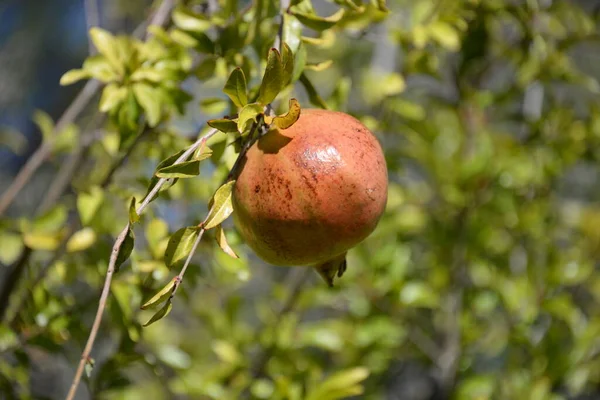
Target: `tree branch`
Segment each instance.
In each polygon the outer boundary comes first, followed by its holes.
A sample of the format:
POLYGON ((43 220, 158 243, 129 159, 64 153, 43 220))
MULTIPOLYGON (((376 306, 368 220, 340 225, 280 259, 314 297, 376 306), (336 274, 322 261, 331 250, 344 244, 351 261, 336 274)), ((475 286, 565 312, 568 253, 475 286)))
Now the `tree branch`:
MULTIPOLYGON (((130 228, 129 222, 118 236, 113 246, 105 280, 97 311, 92 328, 82 355, 69 392, 66 399, 72 400, 74 397, 86 364, 88 362, 93 345, 101 323, 112 281, 112 279, 116 266, 117 256, 130 228)), ((218 132, 215 128, 199 139, 182 154, 173 164, 174 165, 182 163, 190 157, 197 148, 218 132)), ((140 216, 149 203, 159 191, 162 186, 169 180, 161 178, 156 184, 151 192, 150 191, 136 211, 140 216)))

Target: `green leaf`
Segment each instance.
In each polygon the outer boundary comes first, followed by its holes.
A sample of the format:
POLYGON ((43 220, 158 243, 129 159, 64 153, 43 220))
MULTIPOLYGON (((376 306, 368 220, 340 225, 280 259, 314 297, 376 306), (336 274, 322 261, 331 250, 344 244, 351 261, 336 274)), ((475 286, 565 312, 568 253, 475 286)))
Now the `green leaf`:
POLYGON ((95 366, 95 361, 93 358, 89 357, 87 358, 85 365, 85 373, 88 378, 90 378, 93 370, 95 366))
POLYGON ((60 80, 60 85, 65 86, 70 85, 83 79, 90 79, 90 75, 89 72, 82 69, 72 69, 63 74, 60 80))
POLYGON ((230 181, 221 186, 215 193, 213 197, 213 204, 207 216, 202 225, 204 229, 208 230, 220 224, 230 216, 233 211, 232 198, 232 191, 236 181, 230 181))
POLYGON ((159 83, 166 79, 176 79, 177 77, 173 70, 165 69, 160 70, 153 67, 141 67, 136 70, 130 77, 131 81, 141 81, 145 80, 154 83, 159 83))
POLYGON ((104 83, 108 83, 119 79, 119 75, 113 68, 107 59, 107 58, 102 55, 96 55, 87 58, 84 62, 82 68, 89 76, 98 80, 104 83))
POLYGON ((220 224, 216 226, 215 233, 215 238, 220 248, 227 254, 232 257, 237 259, 239 257, 235 252, 230 246, 227 241, 227 239, 224 231, 222 228, 221 224, 220 224))
POLYGON ((208 121, 207 120, 207 124, 213 128, 225 133, 233 133, 238 132, 238 128, 237 124, 234 120, 228 119, 213 119, 208 121))
POLYGON ((130 202, 128 213, 129 217, 129 221, 131 225, 139 221, 140 217, 137 212, 136 209, 136 201, 135 197, 133 197, 130 202))
POLYGON ((81 221, 84 226, 89 225, 92 220, 96 215, 97 212, 102 204, 104 200, 104 193, 102 189, 98 186, 93 186, 86 192, 80 193, 77 197, 77 208, 81 221))
POLYGON ((170 268, 177 262, 186 257, 190 252, 197 237, 198 237, 200 230, 197 226, 192 226, 180 229, 173 234, 169 240, 164 258, 166 266, 170 268))
POLYGON ((301 41, 302 29, 302 25, 299 20, 295 17, 285 12, 283 15, 284 20, 283 33, 283 41, 288 44, 293 53, 295 53, 298 51, 301 41))
POLYGON ((294 67, 292 75, 292 82, 296 82, 299 79, 303 72, 306 64, 307 55, 306 46, 301 42, 295 56, 294 67))
POLYGON ((387 8, 386 1, 387 0, 376 0, 376 4, 378 9, 383 12, 387 12, 390 10, 387 8))
POLYGON ((23 241, 25 245, 34 250, 49 251, 53 251, 57 249, 60 245, 60 240, 62 235, 58 233, 50 232, 28 232, 23 234, 23 241))
POLYGON ((197 160, 193 160, 169 166, 162 168, 156 172, 156 176, 160 178, 187 178, 197 176, 199 173, 199 166, 200 162, 197 160))
POLYGON ((242 135, 248 128, 252 121, 257 122, 257 116, 263 112, 263 108, 260 104, 256 103, 252 103, 243 107, 240 112, 238 116, 237 129, 242 135))
POLYGON ((127 88, 120 86, 115 83, 110 83, 104 87, 100 101, 99 108, 101 112, 108 112, 123 102, 124 102, 127 96, 127 88))
POLYGON ((192 157, 193 160, 201 161, 207 159, 211 157, 213 152, 212 149, 207 146, 206 147, 206 143, 204 143, 199 147, 197 148, 192 157))
POLYGON ((221 98, 207 98, 200 101, 200 107, 203 112, 207 114, 220 114, 224 112, 228 107, 228 103, 225 99, 221 98))
POLYGON ((167 316, 170 312, 172 308, 172 302, 169 300, 160 310, 153 315, 149 321, 144 324, 143 323, 143 327, 146 327, 158 321, 167 316))
POLYGON ((16 261, 19 257, 24 247, 24 244, 20 234, 12 233, 0 231, 0 263, 5 265, 9 265, 16 261))
POLYGON ((303 72, 300 76, 300 81, 306 90, 309 97, 309 101, 314 105, 320 107, 324 109, 328 108, 324 101, 319 95, 313 85, 308 78, 303 72))
POLYGON ((135 236, 130 223, 128 223, 126 236, 119 249, 115 265, 115 272, 117 272, 122 264, 128 259, 131 254, 134 247, 135 236))
POLYGON ((316 72, 322 71, 328 68, 333 64, 333 60, 328 60, 318 63, 312 63, 306 64, 305 69, 309 70, 318 71, 316 72))
POLYGON ((200 14, 196 14, 182 8, 178 7, 173 12, 171 16, 176 26, 183 30, 197 32, 204 32, 211 28, 212 24, 206 17, 200 14))
POLYGON ((193 48, 199 45, 199 41, 190 34, 181 30, 175 29, 170 32, 170 36, 173 41, 178 44, 184 47, 189 48, 193 48))
POLYGON ((124 67, 120 60, 114 36, 106 30, 96 27, 92 27, 89 32, 90 37, 94 45, 100 54, 106 57, 108 61, 117 73, 121 75, 124 73, 124 67))
POLYGON ((283 66, 280 54, 275 48, 270 48, 267 59, 267 64, 260 87, 257 102, 264 105, 271 103, 274 100, 281 90, 284 84, 283 79, 283 66))
POLYGON ((229 96, 229 97, 237 107, 242 107, 246 105, 248 101, 247 92, 246 79, 242 70, 238 67, 233 70, 230 75, 224 87, 223 92, 229 96))
POLYGON ((146 114, 149 127, 155 127, 159 123, 161 116, 161 106, 159 100, 159 94, 157 90, 151 86, 145 83, 138 82, 138 83, 133 84, 132 89, 137 101, 144 110, 146 114))
POLYGON ((301 23, 307 27, 317 31, 323 31, 332 28, 335 24, 341 20, 345 13, 345 9, 340 9, 332 15, 328 17, 321 17, 315 14, 298 11, 296 7, 292 7, 289 12, 296 17, 301 23))
MULTIPOLYGON (((170 156, 160 162, 156 168, 154 173, 151 179, 145 196, 146 196, 152 191, 154 187, 158 182, 160 178, 156 177, 156 172, 161 169, 168 166, 172 165, 186 150, 182 150, 177 153, 170 156)), ((176 183, 178 179, 173 179, 168 181, 168 183, 163 184, 159 191, 159 193, 166 190, 176 183)), ((153 201, 157 196, 156 194, 150 201, 153 201)))
POLYGON ((323 382, 307 396, 307 400, 335 400, 357 395, 361 394, 363 391, 362 386, 359 384, 368 377, 369 371, 363 367, 357 367, 334 374, 323 382))
POLYGON ((162 303, 168 300, 179 277, 176 276, 170 280, 168 284, 166 285, 159 291, 150 299, 144 303, 141 307, 141 309, 146 309, 162 303))
POLYGON ((275 117, 272 122, 279 128, 284 130, 292 126, 299 118, 301 113, 301 109, 300 105, 296 99, 294 98, 289 100, 289 111, 284 115, 275 117))
POLYGON ((78 142, 79 128, 76 124, 72 123, 66 126, 62 131, 55 135, 52 147, 54 153, 61 152, 68 152, 73 150, 75 146, 78 142))
POLYGON ((67 252, 76 252, 86 250, 94 244, 96 240, 96 234, 94 230, 90 227, 86 227, 74 233, 68 241, 66 245, 67 252))
POLYGON ((282 79, 283 83, 282 87, 290 83, 291 79, 292 80, 294 68, 294 55, 292 51, 289 46, 285 43, 283 43, 282 48, 282 54, 281 59, 282 57, 282 79))
POLYGON ((54 133, 54 122, 50 116, 46 112, 39 110, 35 110, 32 118, 34 122, 38 127, 42 135, 44 141, 48 142, 53 139, 54 133))

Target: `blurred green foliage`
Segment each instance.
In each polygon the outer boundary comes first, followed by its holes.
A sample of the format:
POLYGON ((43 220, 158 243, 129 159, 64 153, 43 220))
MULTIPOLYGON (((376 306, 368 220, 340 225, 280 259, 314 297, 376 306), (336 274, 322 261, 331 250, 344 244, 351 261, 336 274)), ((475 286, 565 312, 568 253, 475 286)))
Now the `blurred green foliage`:
MULTIPOLYGON (((151 26, 145 41, 95 28, 90 34, 99 53, 62 77, 65 84, 92 77, 105 84, 95 111, 108 114, 101 136, 95 135, 64 197, 40 214, 0 218, 0 263, 6 266, 5 281, 14 277, 9 271, 25 268, 7 299, 0 329, 0 390, 4 399, 63 398, 89 331, 115 237, 130 223, 133 251, 116 276, 88 375, 79 391, 81 398, 116 399, 336 399, 357 396, 367 399, 571 399, 584 394, 600 396, 600 275, 597 270, 600 253, 600 193, 597 189, 600 140, 598 13, 568 0, 398 0, 366 2, 351 0, 322 3, 293 0, 283 18, 282 36, 290 51, 268 52, 280 28, 279 2, 264 0, 243 4, 230 0, 208 3, 179 1, 166 27, 151 26), (349 254, 348 271, 331 290, 309 269, 266 266, 245 247, 229 222, 205 233, 167 317, 143 329, 165 297, 208 212, 208 204, 234 164, 241 139, 247 136, 269 102, 278 114, 286 114, 290 98, 297 98, 301 106, 329 107, 356 115, 377 135, 385 150, 390 180, 387 210, 374 234, 349 254), (183 166, 171 165, 196 136, 180 128, 194 118, 221 130, 183 166), (137 222, 133 198, 142 199, 161 177, 173 179, 137 222)), ((33 117, 53 151, 52 161, 60 166, 90 133, 73 124, 57 134, 49 117, 41 112, 33 117)), ((217 206, 227 208, 227 193, 222 194, 217 206)))

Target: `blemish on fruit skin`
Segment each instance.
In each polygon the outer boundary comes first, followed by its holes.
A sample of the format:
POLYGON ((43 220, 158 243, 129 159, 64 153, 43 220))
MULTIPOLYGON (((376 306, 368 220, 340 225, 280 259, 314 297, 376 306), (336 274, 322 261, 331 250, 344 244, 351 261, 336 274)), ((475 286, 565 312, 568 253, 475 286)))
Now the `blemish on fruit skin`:
POLYGON ((254 191, 255 193, 259 193, 260 191, 260 185, 255 185, 254 191))

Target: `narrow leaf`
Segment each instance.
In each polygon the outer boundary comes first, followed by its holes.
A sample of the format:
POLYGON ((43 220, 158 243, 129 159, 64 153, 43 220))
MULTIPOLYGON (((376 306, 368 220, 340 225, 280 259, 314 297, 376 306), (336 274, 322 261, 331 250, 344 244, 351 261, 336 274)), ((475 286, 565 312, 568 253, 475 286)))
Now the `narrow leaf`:
POLYGON ((85 250, 92 246, 96 240, 96 234, 94 230, 90 227, 86 227, 74 233, 69 239, 67 243, 66 248, 67 252, 77 252, 85 250))
POLYGON ((387 8, 386 1, 387 0, 376 0, 376 3, 379 10, 384 12, 388 12, 390 10, 387 8))
POLYGON ((282 50, 282 58, 283 82, 283 86, 287 85, 291 81, 293 76, 294 66, 294 55, 292 51, 289 46, 285 43, 283 43, 282 50))
POLYGON ((207 230, 217 226, 230 216, 233 211, 232 198, 232 191, 236 181, 230 181, 220 187, 215 193, 213 197, 213 204, 205 220, 202 224, 203 228, 207 230))
POLYGON ((152 316, 150 320, 143 325, 143 327, 146 327, 158 321, 167 316, 170 312, 172 308, 172 302, 168 301, 163 307, 152 316))
POLYGON ((54 122, 50 116, 50 115, 45 112, 37 109, 34 113, 32 118, 34 122, 38 127, 42 135, 44 141, 48 141, 53 138, 54 130, 54 122))
POLYGON ((302 25, 297 18, 285 12, 283 15, 284 20, 283 37, 284 42, 289 45, 289 46, 294 53, 296 53, 298 49, 300 44, 300 40, 302 32, 302 25))
POLYGON ((198 148, 194 154, 192 158, 193 160, 202 161, 211 157, 213 153, 212 149, 203 144, 203 145, 198 148))
POLYGON ((204 17, 203 15, 191 13, 190 11, 178 8, 173 11, 172 16, 173 21, 176 26, 184 30, 196 32, 204 32, 211 28, 211 22, 204 17))
POLYGON ((299 79, 302 84, 307 92, 309 99, 312 104, 327 110, 327 105, 317 92, 315 88, 306 75, 302 73, 299 79))
POLYGON ((156 172, 156 176, 160 178, 187 178, 199 175, 199 160, 193 160, 185 162, 178 164, 169 166, 162 168, 156 172))
POLYGON ((115 265, 115 272, 119 272, 118 271, 120 267, 129 257, 134 247, 134 243, 135 237, 133 230, 131 229, 131 225, 129 222, 127 229, 127 233, 124 240, 119 248, 117 257, 115 265))
POLYGON ((156 305, 164 302, 170 298, 173 288, 179 277, 175 277, 159 291, 150 299, 144 303, 141 307, 141 309, 146 309, 156 305))
POLYGON ((239 132, 243 134, 247 130, 248 126, 252 121, 256 122, 257 116, 263 112, 263 107, 259 104, 255 103, 251 103, 242 108, 240 112, 238 117, 237 128, 239 132))
POLYGON ((328 68, 333 64, 333 60, 329 60, 318 63, 312 63, 305 65, 305 69, 309 70, 318 71, 322 71, 328 68))
POLYGON ((119 86, 113 82, 105 86, 103 90, 99 105, 100 112, 108 112, 117 106, 125 100, 127 96, 127 88, 119 86))
POLYGON ((223 92, 229 96, 229 97, 237 107, 242 107, 246 105, 248 101, 247 92, 247 88, 246 79, 244 74, 240 67, 233 69, 224 87, 223 92))
POLYGON ((60 85, 65 86, 72 84, 80 80, 89 78, 90 74, 86 71, 82 69, 73 69, 68 71, 61 77, 60 81, 60 85))
POLYGON ((335 13, 328 17, 321 17, 315 14, 296 11, 292 8, 289 12, 296 17, 301 23, 307 27, 317 31, 323 31, 331 28, 338 22, 339 22, 344 15, 345 11, 344 9, 340 9, 335 13))
POLYGON ((96 55, 87 58, 84 62, 82 69, 90 76, 88 77, 94 78, 104 83, 106 83, 117 80, 119 76, 105 56, 101 55, 96 55))
POLYGON ((136 208, 136 201, 135 197, 133 197, 130 203, 128 212, 129 216, 129 220, 130 224, 133 224, 139 221, 140 217, 137 213, 136 208))
POLYGON ((257 102, 264 105, 271 103, 279 93, 283 86, 283 66, 280 54, 275 48, 270 48, 267 59, 267 65, 263 77, 259 91, 259 95, 257 102))
POLYGON ((306 63, 307 55, 306 46, 301 42, 295 56, 294 66, 292 76, 292 82, 296 82, 300 77, 304 70, 306 63))
POLYGON ((221 224, 220 224, 216 226, 215 234, 215 238, 218 244, 223 251, 230 256, 237 259, 239 257, 230 246, 227 241, 227 239, 224 231, 222 228, 221 224))
POLYGON ((197 226, 192 226, 180 229, 173 234, 169 240, 164 258, 166 266, 170 268, 172 266, 177 262, 184 258, 189 254, 198 235, 200 230, 197 226))
POLYGON ((231 133, 238 132, 238 128, 237 124, 234 120, 228 119, 212 119, 207 122, 207 124, 213 128, 217 129, 222 132, 227 133, 231 133))
POLYGON ((299 118, 301 113, 301 109, 300 105, 296 99, 294 98, 289 100, 289 111, 285 115, 274 117, 273 122, 278 128, 282 129, 286 129, 292 126, 299 118))

